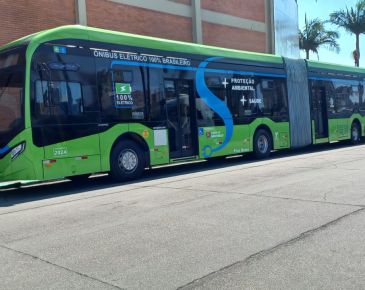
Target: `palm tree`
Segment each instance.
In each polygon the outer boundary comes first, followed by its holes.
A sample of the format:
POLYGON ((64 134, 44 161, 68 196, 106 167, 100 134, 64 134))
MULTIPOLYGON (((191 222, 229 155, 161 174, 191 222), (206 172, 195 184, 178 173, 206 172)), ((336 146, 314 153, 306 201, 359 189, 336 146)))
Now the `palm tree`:
POLYGON ((336 11, 330 14, 330 22, 338 26, 343 28, 347 31, 356 35, 356 48, 354 52, 355 66, 359 66, 360 52, 360 35, 365 33, 365 0, 360 0, 354 5, 356 6, 350 8, 346 7, 346 10, 342 10, 336 11))
POLYGON ((331 50, 336 50, 334 51, 339 52, 339 45, 336 40, 339 38, 339 34, 337 32, 325 29, 325 22, 324 22, 317 18, 312 20, 307 21, 307 17, 305 17, 305 26, 303 30, 299 32, 299 45, 301 49, 306 51, 306 59, 309 59, 309 52, 312 51, 318 55, 318 49, 323 46, 331 50))

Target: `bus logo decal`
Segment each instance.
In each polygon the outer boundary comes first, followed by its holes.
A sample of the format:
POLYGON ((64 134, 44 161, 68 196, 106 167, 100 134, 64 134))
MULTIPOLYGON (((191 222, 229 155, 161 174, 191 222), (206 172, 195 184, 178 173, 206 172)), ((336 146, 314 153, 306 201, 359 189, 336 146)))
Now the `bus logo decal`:
POLYGON ((196 85, 197 91, 200 97, 207 105, 209 107, 218 114, 223 121, 225 126, 226 132, 225 138, 223 142, 218 146, 214 148, 208 145, 203 148, 202 153, 205 158, 210 157, 214 153, 224 148, 228 143, 232 137, 233 133, 233 120, 232 115, 225 103, 222 101, 210 91, 205 82, 205 71, 208 64, 212 61, 217 60, 222 58, 218 57, 211 57, 206 60, 200 64, 197 70, 196 75, 196 85))
POLYGON ((116 83, 115 86, 116 94, 131 94, 132 90, 131 86, 130 84, 122 83, 116 83))
POLYGON ((115 93, 114 95, 115 107, 118 108, 132 108, 134 103, 133 101, 132 92, 132 88, 131 84, 127 83, 114 83, 114 89, 115 93))

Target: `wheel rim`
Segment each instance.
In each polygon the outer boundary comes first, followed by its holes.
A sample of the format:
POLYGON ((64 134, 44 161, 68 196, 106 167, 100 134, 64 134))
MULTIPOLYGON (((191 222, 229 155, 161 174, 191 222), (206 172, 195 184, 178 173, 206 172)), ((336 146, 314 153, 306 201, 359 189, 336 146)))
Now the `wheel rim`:
POLYGON ((138 163, 138 156, 136 152, 130 149, 125 149, 127 150, 123 150, 119 156, 118 160, 119 168, 124 171, 126 171, 130 173, 135 171, 137 169, 138 163))
POLYGON ((267 137, 263 135, 260 135, 257 142, 259 152, 263 154, 265 154, 267 152, 269 145, 269 143, 267 137))
POLYGON ((354 126, 352 129, 352 138, 354 141, 358 141, 359 139, 359 131, 357 127, 358 126, 354 126))

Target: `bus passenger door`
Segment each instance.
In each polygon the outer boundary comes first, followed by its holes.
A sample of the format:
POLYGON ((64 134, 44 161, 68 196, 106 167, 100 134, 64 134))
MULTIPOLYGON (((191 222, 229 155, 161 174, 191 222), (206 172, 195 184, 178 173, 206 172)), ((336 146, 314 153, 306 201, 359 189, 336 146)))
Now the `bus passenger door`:
POLYGON ((92 50, 88 49, 88 43, 81 40, 57 40, 43 44, 38 47, 32 58, 31 73, 31 111, 33 138, 33 144, 44 149, 43 169, 44 179, 54 179, 64 177, 101 172, 99 132, 104 128, 99 128, 100 118, 100 104, 97 92, 97 87, 95 71, 95 59, 92 50))
POLYGON ((315 131, 315 138, 318 139, 324 138, 328 138, 328 120, 327 105, 326 94, 325 89, 321 87, 322 88, 317 88, 313 91, 312 98, 313 115, 315 131))
POLYGON ((169 137, 170 158, 183 158, 196 155, 196 130, 193 129, 195 125, 195 114, 191 113, 195 110, 192 109, 193 99, 193 87, 192 82, 185 80, 165 80, 164 85, 166 100, 167 118, 169 137))

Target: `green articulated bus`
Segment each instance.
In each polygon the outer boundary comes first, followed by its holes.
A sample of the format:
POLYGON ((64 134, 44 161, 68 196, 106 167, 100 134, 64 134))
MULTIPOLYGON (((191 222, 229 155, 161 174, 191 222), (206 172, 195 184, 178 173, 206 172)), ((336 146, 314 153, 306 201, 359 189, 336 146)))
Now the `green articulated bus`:
POLYGON ((303 147, 308 145, 349 139, 356 144, 365 133, 365 103, 364 88, 365 70, 361 69, 302 60, 295 60, 274 56, 166 40, 79 26, 65 26, 30 35, 0 48, 0 181, 25 180, 47 180, 63 178, 82 178, 94 173, 109 172, 115 180, 136 179, 144 170, 155 166, 253 152, 259 158, 267 157, 272 150, 303 147))

